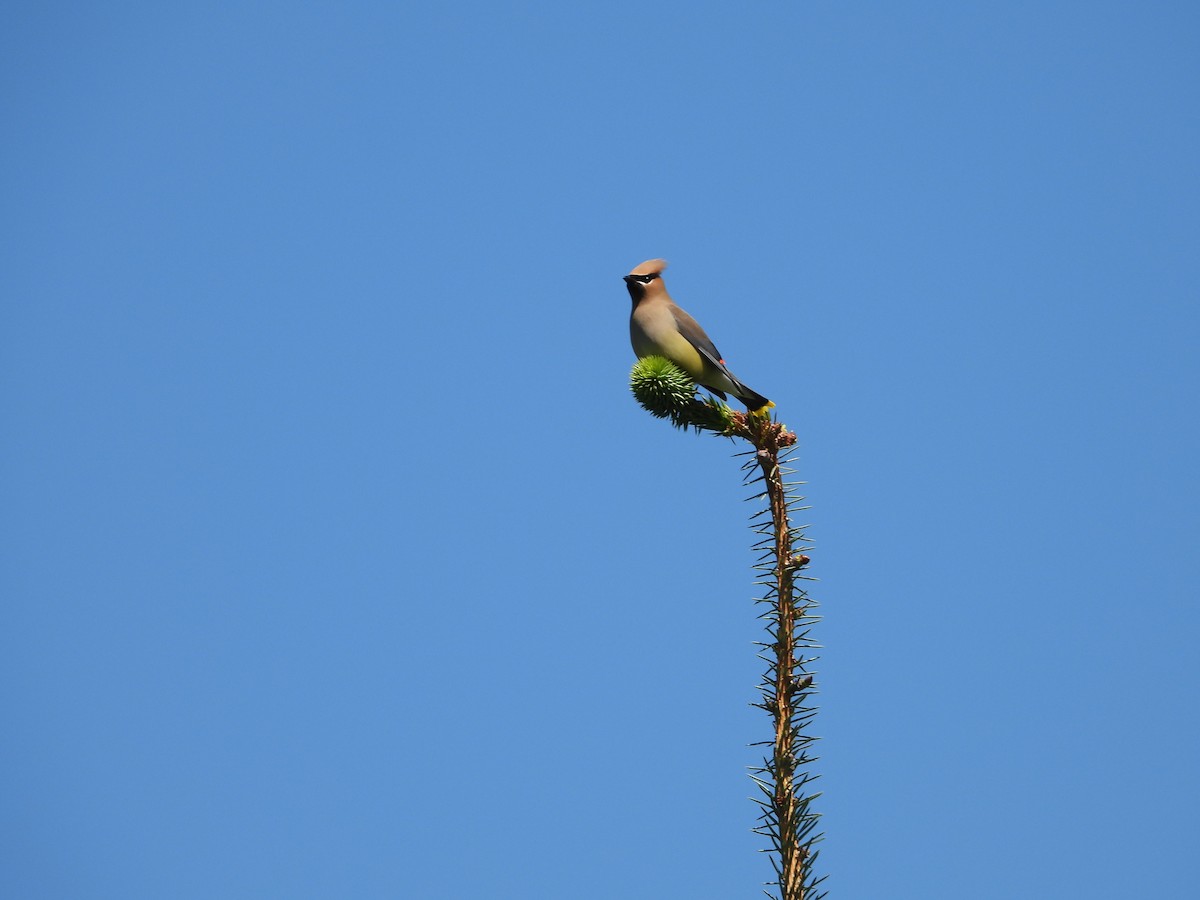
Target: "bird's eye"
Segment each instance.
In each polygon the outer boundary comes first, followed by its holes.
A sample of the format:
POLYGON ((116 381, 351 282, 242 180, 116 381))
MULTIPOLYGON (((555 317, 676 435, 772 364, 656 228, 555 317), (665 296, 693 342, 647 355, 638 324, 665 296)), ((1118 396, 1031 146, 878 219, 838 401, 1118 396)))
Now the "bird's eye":
POLYGON ((659 277, 657 274, 649 274, 647 275, 639 276, 638 280, 644 284, 648 284, 652 281, 659 277))

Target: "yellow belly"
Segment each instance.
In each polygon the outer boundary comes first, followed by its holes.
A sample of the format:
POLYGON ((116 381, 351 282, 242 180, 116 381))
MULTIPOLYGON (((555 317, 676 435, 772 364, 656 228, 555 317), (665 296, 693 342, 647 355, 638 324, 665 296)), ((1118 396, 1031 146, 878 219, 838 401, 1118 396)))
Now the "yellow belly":
POLYGON ((684 369, 694 380, 699 380, 704 374, 703 359, 698 351, 674 327, 655 328, 652 321, 647 329, 646 324, 633 321, 631 325, 631 336, 633 347, 638 358, 657 355, 666 357, 684 369))

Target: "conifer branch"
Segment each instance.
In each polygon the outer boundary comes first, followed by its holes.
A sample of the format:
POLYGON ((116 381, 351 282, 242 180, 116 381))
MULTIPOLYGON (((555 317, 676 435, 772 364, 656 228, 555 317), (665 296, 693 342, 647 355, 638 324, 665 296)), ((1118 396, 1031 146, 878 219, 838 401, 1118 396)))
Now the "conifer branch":
POLYGON ((813 580, 801 573, 810 562, 802 529, 791 526, 791 512, 800 511, 803 500, 783 477, 793 472, 786 464, 795 447, 796 435, 770 416, 735 411, 714 399, 698 401, 694 381, 672 362, 659 356, 639 360, 631 374, 631 388, 638 402, 653 415, 670 420, 674 426, 747 440, 753 449, 746 452, 744 484, 763 486, 752 498, 766 500, 766 507, 751 517, 752 528, 762 537, 753 547, 762 553, 755 566, 765 593, 755 601, 763 606, 769 639, 761 644, 760 658, 767 664, 756 705, 771 716, 773 739, 756 743, 771 749, 761 765, 753 768, 750 775, 759 789, 760 817, 754 831, 768 839, 777 893, 766 892, 779 900, 818 900, 826 895, 817 888, 824 879, 815 877, 818 814, 811 807, 818 794, 808 790, 816 777, 809 768, 816 758, 809 753, 816 738, 808 732, 815 713, 813 664, 817 647, 808 632, 817 619, 815 603, 797 582, 813 580))

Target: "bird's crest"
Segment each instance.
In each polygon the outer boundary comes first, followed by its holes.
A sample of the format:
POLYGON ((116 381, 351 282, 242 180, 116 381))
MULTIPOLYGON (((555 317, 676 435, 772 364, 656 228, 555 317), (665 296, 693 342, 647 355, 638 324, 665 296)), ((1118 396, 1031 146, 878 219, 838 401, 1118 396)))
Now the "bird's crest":
POLYGON ((662 259, 651 259, 640 264, 632 270, 629 274, 634 276, 641 275, 660 274, 667 268, 668 264, 666 260, 662 259))

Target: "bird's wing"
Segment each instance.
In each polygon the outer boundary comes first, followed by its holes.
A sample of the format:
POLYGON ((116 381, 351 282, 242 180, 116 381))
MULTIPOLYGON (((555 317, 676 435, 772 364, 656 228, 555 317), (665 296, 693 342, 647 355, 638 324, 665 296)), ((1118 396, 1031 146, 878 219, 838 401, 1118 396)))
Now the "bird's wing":
POLYGON ((699 324, 685 311, 677 306, 672 305, 671 311, 679 331, 685 338, 701 355, 705 357, 718 369, 725 370, 725 364, 718 350, 699 324))

